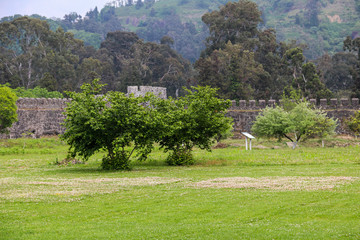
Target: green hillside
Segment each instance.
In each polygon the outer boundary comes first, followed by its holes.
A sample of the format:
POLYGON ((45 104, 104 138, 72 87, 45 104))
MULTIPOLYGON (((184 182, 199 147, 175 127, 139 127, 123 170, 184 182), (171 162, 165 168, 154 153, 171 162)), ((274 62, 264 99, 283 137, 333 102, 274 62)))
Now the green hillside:
MULTIPOLYGON (((278 39, 282 41, 294 39, 301 43, 308 44, 308 49, 304 52, 308 57, 313 59, 326 53, 333 54, 342 50, 343 41, 345 37, 355 32, 360 30, 359 12, 357 10, 357 0, 332 0, 328 1, 322 0, 253 0, 257 3, 263 14, 264 27, 269 28, 274 28, 278 34, 278 39)), ((170 21, 174 21, 174 17, 178 17, 182 24, 189 23, 193 23, 196 27, 198 33, 204 31, 201 21, 201 16, 205 13, 216 9, 227 2, 226 0, 203 0, 199 1, 189 0, 162 0, 153 4, 145 4, 141 7, 137 6, 130 6, 117 8, 116 13, 125 29, 138 32, 141 37, 150 40, 156 40, 153 34, 143 34, 145 30, 159 32, 159 26, 155 25, 147 25, 148 22, 163 21, 163 29, 162 33, 175 36, 175 44, 183 39, 176 39, 177 26, 170 21)), ((201 40, 197 39, 194 43, 196 46, 204 40, 205 36, 203 34, 201 40)), ((182 52, 181 47, 175 47, 178 51, 182 52)))
MULTIPOLYGON (((84 40, 85 44, 99 48, 107 33, 119 30, 136 32, 139 37, 148 41, 159 42, 163 36, 167 35, 175 39, 172 47, 190 61, 195 62, 204 48, 204 42, 208 34, 208 28, 201 22, 201 17, 207 12, 218 10, 220 6, 226 4, 229 0, 161 0, 157 2, 153 0, 147 0, 143 2, 139 2, 131 6, 115 7, 110 3, 102 9, 91 9, 84 17, 74 13, 66 14, 61 20, 55 21, 47 19, 54 30, 59 26, 73 33, 75 37, 84 40)), ((263 23, 262 28, 272 28, 276 30, 278 41, 284 41, 295 40, 299 43, 307 44, 307 48, 304 53, 308 59, 315 59, 326 53, 332 55, 342 50, 344 38, 350 35, 356 35, 360 30, 360 0, 254 0, 262 12, 263 23)), ((9 21, 21 15, 2 19, 0 21, 9 21)), ((45 19, 37 14, 30 16, 36 18, 45 19)))
POLYGON ((268 1, 260 0, 256 0, 260 8, 263 12, 265 26, 276 29, 280 40, 295 39, 302 43, 307 44, 309 48, 306 53, 309 57, 314 58, 319 56, 327 52, 331 54, 342 50, 343 42, 345 37, 360 29, 359 12, 356 11, 356 1, 352 0, 334 0, 330 1, 318 0, 296 0, 292 1, 288 0, 272 0, 268 1))

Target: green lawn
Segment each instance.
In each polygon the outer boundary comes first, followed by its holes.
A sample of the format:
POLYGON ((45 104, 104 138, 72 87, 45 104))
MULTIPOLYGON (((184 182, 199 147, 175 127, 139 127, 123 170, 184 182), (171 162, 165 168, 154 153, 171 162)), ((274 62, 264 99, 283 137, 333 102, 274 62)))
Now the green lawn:
POLYGON ((359 141, 339 139, 328 141, 325 148, 314 147, 319 141, 308 142, 295 150, 288 149, 284 143, 254 141, 255 148, 252 152, 244 150, 243 141, 235 140, 227 141, 228 147, 214 150, 210 153, 195 149, 196 165, 189 167, 169 167, 165 165, 166 155, 158 150, 152 153, 149 160, 141 163, 135 162, 132 171, 122 172, 109 172, 100 170, 101 154, 96 155, 85 164, 58 166, 53 163, 65 159, 67 146, 52 137, 47 139, 24 139, 0 141, 0 239, 360 239, 360 152, 359 141))

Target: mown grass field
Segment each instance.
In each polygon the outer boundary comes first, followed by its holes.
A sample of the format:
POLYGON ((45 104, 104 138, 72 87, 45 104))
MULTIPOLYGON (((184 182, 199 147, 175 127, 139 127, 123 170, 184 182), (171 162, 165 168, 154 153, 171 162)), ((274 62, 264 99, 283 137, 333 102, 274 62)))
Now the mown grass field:
POLYGON ((244 140, 229 140, 225 142, 227 148, 216 148, 210 153, 195 149, 196 165, 188 167, 170 167, 165 165, 165 154, 158 150, 154 151, 147 162, 134 162, 132 171, 114 172, 100 170, 101 152, 84 164, 57 165, 53 162, 60 162, 65 158, 67 146, 54 137, 43 139, 0 140, 0 239, 360 239, 360 141, 338 138, 327 141, 325 148, 319 147, 320 143, 316 140, 305 143, 295 150, 288 149, 284 143, 265 141, 254 141, 254 151, 244 151, 244 140))

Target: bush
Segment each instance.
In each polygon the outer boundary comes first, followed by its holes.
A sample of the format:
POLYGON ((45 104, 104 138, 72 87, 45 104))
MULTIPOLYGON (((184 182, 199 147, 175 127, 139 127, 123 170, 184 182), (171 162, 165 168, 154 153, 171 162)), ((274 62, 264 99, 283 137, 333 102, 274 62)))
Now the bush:
POLYGON ((166 160, 166 163, 171 166, 181 166, 192 165, 194 164, 194 160, 192 155, 190 151, 186 151, 185 150, 181 151, 175 151, 170 154, 169 155, 166 160))
POLYGON ((102 163, 101 165, 103 170, 131 170, 130 162, 128 160, 128 156, 122 152, 118 152, 114 157, 106 156, 102 159, 102 163))

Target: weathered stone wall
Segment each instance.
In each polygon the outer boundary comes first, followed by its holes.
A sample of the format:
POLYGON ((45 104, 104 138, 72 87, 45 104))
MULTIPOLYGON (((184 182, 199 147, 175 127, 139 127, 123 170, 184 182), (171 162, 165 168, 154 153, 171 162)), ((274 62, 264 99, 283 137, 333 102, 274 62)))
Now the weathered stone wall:
MULTIPOLYGON (((257 102, 254 100, 247 101, 241 100, 238 102, 232 100, 232 105, 228 111, 228 115, 234 119, 234 130, 238 132, 250 132, 252 124, 256 117, 264 108, 268 106, 273 107, 277 104, 281 104, 281 101, 277 102, 274 100, 264 101, 266 100, 260 100, 257 102)), ((337 134, 344 134, 348 133, 348 132, 345 126, 345 120, 354 114, 354 112, 360 110, 359 99, 355 98, 350 100, 348 99, 332 99, 328 102, 326 99, 322 99, 317 103, 315 99, 310 99, 310 102, 320 109, 324 110, 328 116, 338 120, 338 126, 336 130, 337 134)))
MULTIPOLYGON (((2 135, 2 137, 18 138, 24 136, 28 136, 37 137, 49 135, 55 135, 65 132, 61 124, 64 119, 63 111, 70 99, 49 99, 39 98, 35 99, 29 98, 21 98, 17 100, 18 112, 18 121, 10 129, 10 134, 6 135, 2 135)), ((227 115, 234 119, 234 129, 238 132, 243 131, 250 132, 252 124, 258 114, 267 106, 274 106, 279 103, 272 100, 267 101, 263 100, 258 101, 252 100, 248 101, 240 100, 239 102, 233 101, 227 115)), ((331 99, 328 103, 327 100, 321 100, 318 104, 313 98, 310 102, 327 112, 328 116, 333 117, 339 121, 339 125, 336 130, 338 134, 347 133, 344 123, 344 120, 350 117, 356 111, 360 110, 359 99, 352 99, 351 101, 347 99, 331 99)), ((166 98, 166 91, 161 88, 156 89, 152 88, 140 87, 140 91, 137 87, 129 87, 129 93, 143 94, 148 90, 155 93, 160 93, 160 96, 166 98)))
POLYGON ((17 101, 17 106, 18 122, 14 123, 10 130, 10 134, 6 137, 13 138, 18 138, 24 136, 28 136, 37 137, 49 135, 57 135, 64 132, 64 129, 61 124, 65 118, 63 114, 66 103, 70 101, 69 99, 56 99, 34 98, 19 98, 17 101))
MULTIPOLYGON (((48 135, 57 135, 63 133, 65 129, 62 127, 62 123, 65 117, 63 113, 70 99, 56 99, 34 98, 19 98, 16 103, 18 108, 17 112, 18 116, 18 120, 9 130, 9 134, 0 135, 0 138, 19 138, 24 136, 28 136, 36 138, 48 135)), ((144 86, 136 87, 130 86, 128 89, 128 94, 132 93, 136 96, 143 96, 147 92, 151 92, 160 97, 166 99, 167 97, 166 88, 158 87, 152 87, 144 86)))

